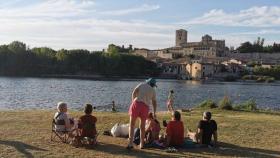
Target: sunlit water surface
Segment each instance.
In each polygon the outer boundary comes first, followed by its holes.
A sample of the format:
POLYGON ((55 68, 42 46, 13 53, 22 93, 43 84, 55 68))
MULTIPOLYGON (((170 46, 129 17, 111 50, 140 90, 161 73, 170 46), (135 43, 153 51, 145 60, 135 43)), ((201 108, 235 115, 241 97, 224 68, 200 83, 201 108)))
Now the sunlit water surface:
MULTIPOLYGON (((108 110, 113 99, 116 103, 118 111, 127 111, 131 101, 131 93, 134 87, 141 82, 141 80, 133 81, 98 81, 88 80, 66 79, 60 79, 24 78, 14 78, 0 77, 0 109, 54 109, 57 102, 62 101, 67 102, 70 109, 81 109, 84 103, 91 103, 98 108, 96 110, 108 110)), ((230 82, 210 82, 206 83, 190 81, 162 80, 158 80, 156 91, 158 102, 158 110, 166 110, 166 102, 169 90, 172 89, 175 91, 175 108, 179 109, 184 108, 190 108, 208 98, 218 101, 225 95, 229 96, 235 103, 243 102, 249 99, 255 99, 259 107, 262 108, 279 109, 280 101, 280 83, 252 83, 230 82)))

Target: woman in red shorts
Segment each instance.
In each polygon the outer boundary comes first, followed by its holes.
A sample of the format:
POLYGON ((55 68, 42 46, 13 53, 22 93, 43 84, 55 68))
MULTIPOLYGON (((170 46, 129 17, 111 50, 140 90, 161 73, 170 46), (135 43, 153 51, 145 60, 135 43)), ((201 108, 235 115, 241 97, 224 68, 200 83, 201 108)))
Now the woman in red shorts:
POLYGON ((145 131, 145 123, 148 116, 150 103, 151 104, 152 102, 153 108, 153 113, 155 118, 156 109, 157 105, 156 100, 156 95, 154 87, 156 87, 156 80, 152 78, 148 79, 146 82, 138 84, 132 93, 132 104, 130 105, 129 112, 130 117, 129 136, 129 143, 127 147, 127 149, 132 149, 133 147, 134 128, 137 118, 140 118, 140 148, 142 149, 144 145, 145 131))

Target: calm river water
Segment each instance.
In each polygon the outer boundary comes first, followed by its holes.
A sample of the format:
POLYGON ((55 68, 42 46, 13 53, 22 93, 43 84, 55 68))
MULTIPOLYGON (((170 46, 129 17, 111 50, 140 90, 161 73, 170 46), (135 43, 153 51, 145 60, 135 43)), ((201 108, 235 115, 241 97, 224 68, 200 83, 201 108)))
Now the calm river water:
MULTIPOLYGON (((0 109, 54 109, 58 101, 66 101, 71 109, 81 109, 84 103, 91 103, 96 106, 98 110, 106 110, 110 109, 110 103, 114 100, 117 105, 117 109, 121 111, 127 111, 129 105, 131 100, 131 93, 133 89, 142 80, 134 81, 96 81, 88 80, 66 79, 58 79, 26 78, 14 78, 0 77, 0 109)), ((170 89, 175 90, 175 108, 190 108, 208 98, 211 98, 217 101, 227 94, 236 103, 248 100, 252 98, 256 100, 258 107, 263 108, 280 109, 280 83, 252 83, 230 82, 219 82, 205 83, 190 81, 162 80, 158 80, 158 88, 156 88, 159 110, 166 110, 166 100, 170 89)))

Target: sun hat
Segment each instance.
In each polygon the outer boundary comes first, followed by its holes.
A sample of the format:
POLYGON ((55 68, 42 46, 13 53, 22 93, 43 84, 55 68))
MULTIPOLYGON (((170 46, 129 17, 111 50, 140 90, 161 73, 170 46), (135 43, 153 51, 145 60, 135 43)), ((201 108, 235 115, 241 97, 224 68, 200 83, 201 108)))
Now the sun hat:
POLYGON ((156 82, 157 81, 153 78, 150 78, 146 80, 146 83, 150 84, 152 87, 157 87, 156 82))

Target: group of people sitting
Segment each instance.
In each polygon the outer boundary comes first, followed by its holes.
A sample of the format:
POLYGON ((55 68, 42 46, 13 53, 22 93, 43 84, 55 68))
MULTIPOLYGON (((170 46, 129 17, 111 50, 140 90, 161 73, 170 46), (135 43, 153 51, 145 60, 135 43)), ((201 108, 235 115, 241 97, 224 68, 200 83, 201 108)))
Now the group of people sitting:
MULTIPOLYGON (((160 122, 155 118, 154 118, 152 113, 150 113, 146 122, 145 135, 145 144, 149 146, 149 144, 154 144, 160 147, 184 147, 186 142, 184 141, 193 141, 199 147, 209 147, 207 146, 213 147, 217 145, 217 125, 215 121, 211 119, 211 112, 203 112, 203 119, 199 121, 196 132, 192 132, 187 130, 185 136, 184 124, 181 118, 181 114, 177 111, 173 111, 171 121, 167 122, 163 119, 163 125, 165 133, 162 135, 160 135, 160 129, 161 131, 160 122), (213 136, 213 141, 212 139, 213 136)), ((133 136, 136 140, 138 138, 139 132, 133 136)), ((137 146, 141 142, 134 141, 137 146)), ((136 131, 135 133, 137 133, 137 129, 136 131)))
POLYGON ((57 105, 57 111, 54 116, 54 127, 56 132, 66 132, 73 142, 70 143, 80 144, 82 140, 82 138, 89 138, 88 143, 91 144, 97 143, 95 142, 97 134, 96 125, 97 119, 96 117, 92 115, 93 107, 91 104, 86 104, 84 108, 84 115, 80 117, 79 118, 79 119, 70 118, 67 113, 67 104, 63 102, 59 102, 57 105))
MULTIPOLYGON (((184 146, 185 142, 185 136, 201 146, 217 146, 217 123, 211 119, 211 112, 203 112, 203 119, 199 121, 196 132, 184 131, 184 124, 181 119, 181 113, 173 109, 174 96, 173 91, 170 91, 170 95, 168 98, 168 110, 172 115, 170 122, 163 121, 163 125, 165 129, 165 134, 160 136, 160 132, 161 128, 156 116, 157 103, 156 98, 155 87, 157 87, 155 79, 151 78, 136 86, 132 93, 132 102, 129 108, 129 117, 130 115, 128 134, 129 132, 129 140, 127 149, 133 149, 134 140, 136 135, 134 129, 135 124, 137 119, 140 118, 140 128, 138 131, 139 140, 137 144, 142 148, 147 144, 153 143, 160 144, 164 147, 173 146, 177 147, 184 146), (149 106, 152 102, 153 112, 149 114, 149 106), (212 137, 214 138, 212 142, 212 137)), ((70 118, 67 114, 67 103, 59 102, 57 106, 58 111, 54 117, 56 130, 64 131, 68 131, 70 136, 74 137, 76 142, 80 142, 81 138, 96 138, 97 133, 95 124, 96 126, 97 119, 92 114, 93 106, 89 104, 85 104, 84 112, 85 114, 76 120, 70 118)), ((115 111, 115 105, 113 101, 112 107, 112 111, 115 111)))
MULTIPOLYGON (((166 134, 160 135, 161 128, 160 123, 154 116, 153 113, 149 113, 148 117, 146 121, 145 134, 145 144, 155 143, 163 147, 173 146, 174 147, 183 147, 185 142, 186 137, 199 144, 202 146, 215 146, 217 143, 217 125, 215 121, 211 119, 211 112, 203 112, 203 119, 199 121, 196 132, 192 132, 188 130, 185 133, 184 128, 184 124, 181 119, 181 114, 177 111, 173 111, 171 120, 169 122, 163 121, 163 127, 166 134), (214 138, 212 142, 212 137, 214 138)), ((57 105, 57 111, 54 116, 55 123, 55 127, 56 131, 68 131, 69 136, 74 140, 76 144, 80 144, 82 138, 89 138, 95 140, 97 133, 96 126, 97 118, 92 115, 93 107, 91 104, 86 104, 84 108, 84 112, 85 114, 77 119, 70 118, 67 114, 67 104, 63 102, 59 102, 57 105)), ((90 141, 89 144, 93 144, 97 141, 90 141)))

